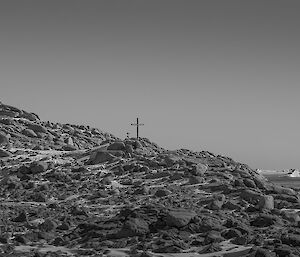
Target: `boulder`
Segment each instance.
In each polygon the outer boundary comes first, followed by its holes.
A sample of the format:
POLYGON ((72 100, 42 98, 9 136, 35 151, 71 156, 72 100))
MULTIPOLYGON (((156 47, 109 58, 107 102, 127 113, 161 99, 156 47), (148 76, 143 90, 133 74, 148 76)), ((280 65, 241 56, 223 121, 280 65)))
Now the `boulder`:
POLYGON ((171 154, 166 155, 162 156, 164 160, 164 163, 169 167, 170 167, 177 163, 182 162, 183 162, 181 157, 171 154))
POLYGON ((300 214, 299 210, 291 209, 284 209, 280 210, 280 212, 283 218, 287 220, 288 220, 295 225, 298 225, 300 221, 300 214))
POLYGON ((281 237, 282 243, 286 244, 287 245, 295 247, 299 247, 300 245, 300 235, 298 234, 287 234, 289 235, 284 235, 281 237))
POLYGON ((122 142, 115 142, 111 144, 107 147, 107 150, 111 150, 124 151, 126 148, 125 144, 122 142))
POLYGON ((227 228, 225 229, 221 232, 221 236, 225 238, 225 239, 229 239, 242 236, 241 230, 240 232, 238 229, 232 228, 227 228))
POLYGON ((32 113, 29 113, 25 111, 21 111, 23 112, 19 113, 19 117, 22 118, 24 118, 31 121, 38 121, 39 119, 39 118, 36 114, 32 113))
POLYGON ((155 192, 154 196, 159 197, 164 197, 170 195, 172 192, 169 190, 162 188, 164 189, 159 189, 155 192))
POLYGON ((47 202, 47 198, 45 194, 41 192, 36 192, 38 193, 33 193, 30 197, 31 200, 37 202, 47 202))
POLYGON ((258 202, 258 206, 257 207, 261 210, 273 210, 274 208, 274 197, 270 195, 265 195, 261 196, 258 202))
POLYGON ((191 220, 197 216, 197 215, 194 211, 182 209, 173 209, 169 211, 166 216, 165 219, 166 224, 171 227, 175 227, 180 228, 186 226, 191 220))
POLYGON ((286 201, 290 203, 300 203, 300 201, 299 196, 295 195, 279 194, 275 195, 274 196, 274 197, 277 201, 277 199, 279 200, 286 201))
POLYGON ((21 211, 18 215, 18 216, 12 219, 13 222, 24 222, 28 221, 28 216, 26 212, 25 211, 21 211))
POLYGON ((37 174, 45 172, 48 168, 48 163, 47 163, 43 161, 35 161, 37 162, 32 162, 29 167, 30 170, 32 174, 37 174))
POLYGON ((62 146, 62 150, 67 151, 74 151, 79 149, 76 147, 76 146, 68 144, 62 146))
POLYGON ((142 186, 138 188, 134 191, 133 195, 148 195, 149 193, 149 188, 145 186, 142 186))
POLYGON ((14 120, 10 118, 0 118, 0 123, 2 124, 9 125, 12 126, 10 125, 15 125, 16 124, 15 120, 14 120))
POLYGON ((9 157, 12 155, 10 152, 3 149, 0 149, 0 158, 9 157))
POLYGON ((200 184, 204 182, 204 181, 203 177, 197 176, 192 175, 192 176, 189 177, 189 184, 192 185, 200 184))
POLYGON ((51 218, 47 218, 39 227, 40 230, 44 232, 50 232, 54 230, 55 230, 56 226, 57 228, 57 223, 52 219, 51 218))
POLYGON ((37 132, 42 133, 47 133, 47 129, 43 126, 38 124, 28 123, 27 125, 28 129, 33 130, 36 134, 37 132))
POLYGON ((200 163, 197 164, 193 166, 192 167, 191 173, 196 176, 202 176, 207 172, 208 168, 208 166, 204 164, 200 163))
POLYGON ((294 191, 293 189, 280 186, 276 185, 272 185, 272 191, 278 194, 292 195, 292 196, 296 195, 295 189, 294 191))
POLYGON ((8 137, 3 133, 0 133, 0 145, 8 145, 9 143, 8 137))
POLYGON ((244 185, 250 188, 256 188, 256 184, 255 183, 252 179, 246 178, 244 178, 243 181, 244 185))
POLYGON ((211 203, 206 207, 212 210, 220 210, 225 202, 225 198, 226 199, 224 194, 215 194, 211 203))
POLYGON ((128 154, 132 154, 134 151, 133 146, 129 144, 126 144, 125 146, 125 150, 128 154))
POLYGON ((262 214, 258 216, 253 220, 250 223, 251 226, 260 227, 267 227, 275 224, 275 222, 278 222, 278 217, 274 215, 262 214))
POLYGON ((261 248, 257 248, 259 249, 256 249, 255 253, 255 257, 275 257, 277 256, 276 253, 268 249, 261 248))
POLYGON ((94 164, 92 165, 99 164, 109 161, 107 162, 110 162, 116 159, 116 157, 110 153, 106 151, 97 151, 95 155, 91 155, 89 160, 88 163, 89 164, 94 164))
POLYGON ((256 204, 260 201, 262 194, 256 191, 251 190, 247 189, 245 190, 243 190, 240 194, 241 199, 245 200, 250 203, 255 204, 256 204))
POLYGON ((124 224, 121 230, 114 235, 115 238, 126 238, 136 236, 141 236, 146 234, 149 233, 149 227, 148 223, 144 220, 139 218, 129 218, 124 224))
POLYGON ((65 142, 67 145, 74 146, 74 142, 72 138, 73 137, 67 137, 69 138, 65 139, 65 142))
POLYGON ((24 129, 22 132, 23 135, 30 137, 37 137, 37 135, 33 130, 29 129, 24 129))
POLYGON ((14 118, 18 116, 18 113, 13 111, 7 110, 0 110, 0 116, 9 117, 10 117, 14 118))

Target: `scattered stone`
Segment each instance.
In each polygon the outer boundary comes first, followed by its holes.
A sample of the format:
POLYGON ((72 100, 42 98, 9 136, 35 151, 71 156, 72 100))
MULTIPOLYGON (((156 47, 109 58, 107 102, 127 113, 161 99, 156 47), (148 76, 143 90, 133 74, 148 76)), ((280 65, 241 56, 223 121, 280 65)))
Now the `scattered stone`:
POLYGON ((8 145, 9 144, 9 140, 7 136, 3 133, 0 133, 0 145, 8 145))
POLYGON ((281 237, 282 243, 286 244, 287 245, 295 247, 299 247, 300 245, 300 235, 298 234, 287 234, 289 235, 284 235, 281 237))
POLYGON ((62 150, 67 151, 74 151, 78 149, 76 146, 69 144, 64 145, 62 146, 62 150))
POLYGON ((220 210, 225 202, 225 195, 221 194, 216 194, 218 195, 214 195, 213 201, 206 207, 210 209, 213 210, 220 210))
POLYGON ((55 229, 57 226, 56 222, 55 222, 50 218, 49 218, 45 220, 39 227, 40 230, 44 232, 50 232, 54 230, 55 230, 55 229))
POLYGON ((164 189, 159 189, 155 192, 154 196, 159 197, 165 197, 171 194, 172 192, 170 190, 164 189))
POLYGON ((255 183, 252 179, 247 178, 243 179, 243 181, 244 185, 250 188, 256 188, 256 184, 255 183))
POLYGON ((0 148, 0 158, 3 158, 12 156, 12 154, 10 152, 0 148))
POLYGON ((275 224, 276 221, 278 221, 278 218, 276 216, 272 215, 264 214, 262 214, 260 215, 250 222, 251 226, 260 227, 268 227, 275 224))
POLYGON ((45 172, 48 168, 48 163, 47 163, 43 161, 38 161, 36 162, 32 162, 29 167, 30 170, 32 174, 36 174, 45 172))
POLYGON ((24 222, 28 221, 27 213, 25 211, 21 211, 18 216, 11 220, 14 222, 24 222))

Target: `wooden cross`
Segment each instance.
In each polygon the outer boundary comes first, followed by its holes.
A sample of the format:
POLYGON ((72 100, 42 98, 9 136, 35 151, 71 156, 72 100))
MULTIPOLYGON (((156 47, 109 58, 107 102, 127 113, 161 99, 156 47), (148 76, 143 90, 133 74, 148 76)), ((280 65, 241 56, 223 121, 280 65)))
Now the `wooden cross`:
POLYGON ((139 139, 139 126, 143 126, 145 124, 139 123, 139 119, 138 117, 136 123, 133 123, 130 125, 138 127, 137 128, 137 139, 139 139))

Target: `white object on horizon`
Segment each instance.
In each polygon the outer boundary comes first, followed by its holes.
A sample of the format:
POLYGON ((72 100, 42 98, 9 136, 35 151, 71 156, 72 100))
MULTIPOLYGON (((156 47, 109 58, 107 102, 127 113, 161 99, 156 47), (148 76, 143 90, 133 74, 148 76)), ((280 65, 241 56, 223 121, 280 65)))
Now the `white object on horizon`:
POLYGON ((258 169, 256 170, 259 174, 266 175, 276 175, 292 177, 297 178, 295 177, 300 177, 300 171, 297 169, 293 169, 277 170, 262 170, 258 169))
POLYGON ((292 170, 291 174, 290 172, 288 176, 291 177, 300 177, 300 171, 296 169, 294 170, 292 170))

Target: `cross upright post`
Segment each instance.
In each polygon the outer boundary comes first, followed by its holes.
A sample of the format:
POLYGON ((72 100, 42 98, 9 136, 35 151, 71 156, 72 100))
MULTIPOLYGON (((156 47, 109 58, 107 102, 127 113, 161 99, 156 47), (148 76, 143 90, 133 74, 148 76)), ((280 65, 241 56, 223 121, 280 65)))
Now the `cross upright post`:
POLYGON ((137 139, 139 139, 139 126, 143 126, 145 124, 139 123, 139 119, 138 117, 136 123, 133 123, 130 125, 135 126, 136 126, 137 130, 137 139))

